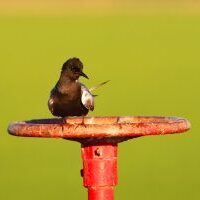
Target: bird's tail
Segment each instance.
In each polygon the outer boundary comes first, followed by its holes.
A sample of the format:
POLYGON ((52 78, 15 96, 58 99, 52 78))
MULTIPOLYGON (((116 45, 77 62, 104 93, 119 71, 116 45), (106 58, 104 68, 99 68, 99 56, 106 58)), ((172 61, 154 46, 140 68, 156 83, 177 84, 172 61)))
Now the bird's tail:
POLYGON ((97 89, 109 82, 111 80, 106 80, 108 81, 105 81, 101 83, 90 88, 89 91, 92 92, 97 89))

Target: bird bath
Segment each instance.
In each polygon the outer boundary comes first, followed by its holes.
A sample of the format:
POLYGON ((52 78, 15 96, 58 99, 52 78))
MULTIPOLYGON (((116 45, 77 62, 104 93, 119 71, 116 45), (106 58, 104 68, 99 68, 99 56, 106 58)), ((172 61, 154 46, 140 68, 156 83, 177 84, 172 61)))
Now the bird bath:
POLYGON ((83 164, 83 169, 80 171, 83 178, 83 183, 86 188, 88 188, 88 200, 114 200, 114 187, 117 183, 117 147, 118 143, 131 139, 143 136, 172 134, 185 132, 190 129, 190 124, 186 119, 175 117, 138 117, 128 116, 126 117, 72 117, 63 119, 59 118, 53 119, 42 119, 19 122, 15 122, 9 125, 8 130, 11 135, 27 137, 61 138, 69 140, 76 141, 81 143, 81 148, 83 164))

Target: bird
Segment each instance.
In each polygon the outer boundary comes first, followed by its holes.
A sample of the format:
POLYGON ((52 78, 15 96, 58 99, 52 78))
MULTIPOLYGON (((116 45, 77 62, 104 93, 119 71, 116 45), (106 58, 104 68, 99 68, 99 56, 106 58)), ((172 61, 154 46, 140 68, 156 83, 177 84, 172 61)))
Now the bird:
POLYGON ((109 81, 106 81, 95 86, 90 89, 87 88, 84 84, 79 81, 79 77, 81 76, 86 78, 89 79, 87 75, 83 72, 83 64, 79 58, 74 57, 69 59, 62 65, 60 76, 59 79, 53 89, 51 90, 50 95, 48 102, 48 107, 51 113, 55 116, 65 118, 63 117, 74 116, 85 116, 87 115, 89 111, 93 111, 94 109, 94 97, 98 95, 93 95, 92 92, 101 86, 107 83, 109 81))

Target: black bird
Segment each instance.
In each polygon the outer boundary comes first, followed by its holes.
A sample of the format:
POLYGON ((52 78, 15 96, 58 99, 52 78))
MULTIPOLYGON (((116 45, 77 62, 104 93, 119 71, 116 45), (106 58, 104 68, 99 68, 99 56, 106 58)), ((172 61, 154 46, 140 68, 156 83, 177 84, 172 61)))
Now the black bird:
POLYGON ((48 103, 48 105, 49 109, 54 116, 62 117, 71 116, 85 116, 90 111, 88 110, 93 111, 94 109, 94 95, 91 94, 91 91, 94 90, 102 85, 103 85, 109 81, 107 81, 102 83, 90 89, 90 90, 83 84, 78 80, 80 76, 82 76, 88 79, 88 77, 83 71, 83 63, 77 58, 71 58, 68 60, 63 64, 61 72, 60 77, 54 88, 52 89, 48 103))

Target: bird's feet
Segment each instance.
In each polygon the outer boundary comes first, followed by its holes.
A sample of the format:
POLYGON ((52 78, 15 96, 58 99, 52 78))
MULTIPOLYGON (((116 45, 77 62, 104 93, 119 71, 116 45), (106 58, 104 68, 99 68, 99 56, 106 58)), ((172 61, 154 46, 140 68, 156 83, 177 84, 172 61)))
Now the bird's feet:
MULTIPOLYGON (((76 129, 80 126, 84 126, 86 129, 86 123, 85 125, 84 118, 85 120, 84 116, 80 116, 80 121, 78 118, 78 122, 76 119, 74 123, 76 125, 75 129, 76 129)), ((71 118, 74 119, 72 118, 74 117, 70 117, 70 119, 67 117, 63 117, 62 119, 61 117, 61 122, 62 124, 71 123, 73 124, 71 120, 71 118), (68 122, 69 119, 70 122, 68 122)), ((75 118, 77 117, 75 116, 74 116, 75 118)))
POLYGON ((86 125, 84 121, 85 117, 84 119, 85 116, 81 116, 82 119, 80 125, 85 127, 86 129, 86 125))
POLYGON ((66 124, 67 122, 67 117, 62 117, 61 120, 62 124, 66 124))

